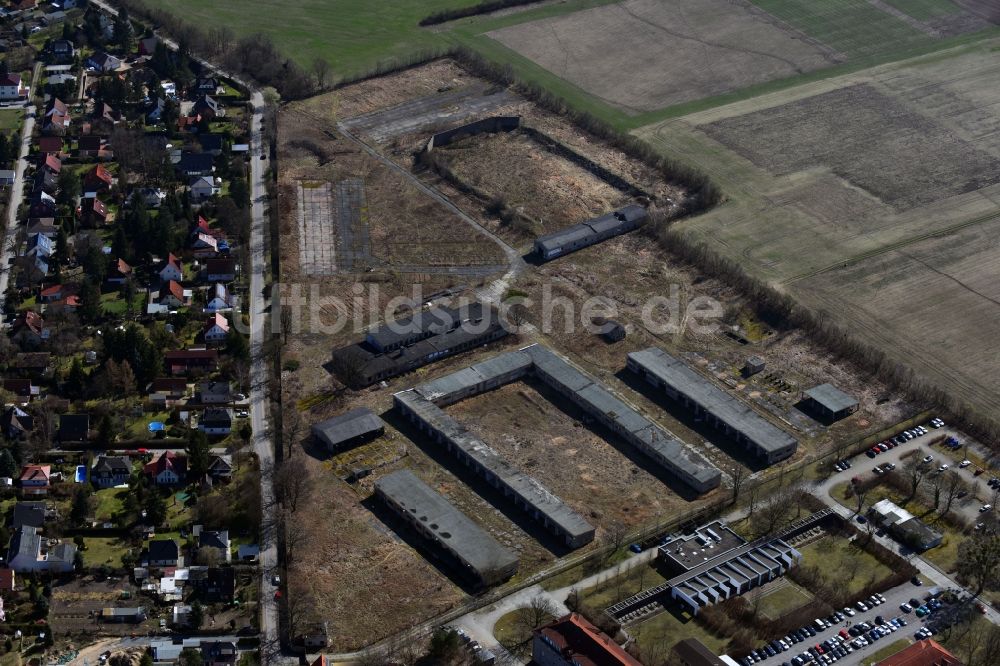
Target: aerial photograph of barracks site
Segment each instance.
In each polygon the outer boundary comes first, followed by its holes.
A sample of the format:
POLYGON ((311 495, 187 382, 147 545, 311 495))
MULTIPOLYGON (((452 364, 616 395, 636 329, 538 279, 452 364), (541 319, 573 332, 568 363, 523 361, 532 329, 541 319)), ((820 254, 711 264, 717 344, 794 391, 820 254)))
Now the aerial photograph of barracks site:
POLYGON ((0 666, 989 666, 1000 666, 1000 0, 0 0, 0 666))

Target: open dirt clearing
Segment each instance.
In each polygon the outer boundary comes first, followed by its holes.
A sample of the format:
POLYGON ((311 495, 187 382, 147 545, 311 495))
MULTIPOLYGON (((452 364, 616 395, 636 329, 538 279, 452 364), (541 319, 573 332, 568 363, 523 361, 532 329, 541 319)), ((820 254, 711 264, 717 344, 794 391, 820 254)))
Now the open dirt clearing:
POLYGON ((746 3, 735 3, 724 0, 630 0, 620 3, 513 26, 490 32, 489 36, 604 101, 632 114, 733 91, 754 84, 802 73, 836 64, 840 55, 746 3))
POLYGON ((729 197, 729 202, 683 226, 764 278, 781 285, 808 304, 823 311, 973 405, 990 412, 1000 408, 1000 360, 995 351, 998 292, 992 282, 1000 252, 994 231, 1000 215, 1000 72, 996 40, 807 85, 643 128, 639 134, 668 154, 687 160, 709 171, 729 197), (866 117, 845 107, 837 122, 825 121, 823 109, 807 123, 787 110, 819 107, 804 99, 836 101, 862 86, 889 100, 895 113, 866 117), (785 158, 750 137, 725 136, 752 159, 711 138, 714 128, 752 127, 747 118, 763 119, 765 113, 773 126, 764 130, 790 152, 785 158), (829 141, 811 161, 789 142, 813 142, 825 130, 829 141), (873 194, 881 194, 906 210, 895 211, 873 194), (894 185, 875 172, 880 168, 898 176, 894 185), (932 134, 912 133, 909 118, 932 134), (770 158, 778 175, 758 166, 770 158), (926 155, 920 144, 940 147, 926 155), (970 159, 980 166, 976 172, 967 167, 970 159))
MULTIPOLYGON (((436 154, 459 178, 521 213, 532 222, 522 231, 534 236, 552 232, 604 213, 631 200, 627 195, 578 165, 554 154, 521 132, 475 136, 436 150, 436 154)), ((516 229, 508 229, 513 237, 519 236, 516 229)))
POLYGON ((584 413, 544 385, 530 381, 513 383, 450 406, 447 411, 508 460, 515 460, 522 471, 544 481, 546 487, 575 510, 605 530, 615 526, 636 527, 686 504, 652 473, 656 466, 611 433, 592 429, 583 424, 584 413))

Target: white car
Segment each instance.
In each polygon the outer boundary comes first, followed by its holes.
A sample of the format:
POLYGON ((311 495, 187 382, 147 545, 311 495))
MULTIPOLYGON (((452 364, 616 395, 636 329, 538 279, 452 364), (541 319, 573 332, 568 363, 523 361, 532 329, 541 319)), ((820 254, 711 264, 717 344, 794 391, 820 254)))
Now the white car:
POLYGON ((860 611, 865 612, 869 610, 868 606, 862 601, 857 601, 856 606, 860 611))
POLYGON ((900 608, 903 612, 908 613, 912 611, 912 607, 909 603, 903 602, 905 603, 900 604, 900 608))
POLYGON ((941 464, 943 465, 939 466, 938 471, 939 473, 943 473, 949 469, 949 465, 947 464, 941 464))
POLYGON ((967 459, 960 462, 959 466, 960 468, 964 468, 969 466, 970 464, 971 466, 971 461, 967 459))
POLYGON ((992 505, 990 504, 985 504, 978 510, 981 512, 987 512, 992 510, 992 505))
POLYGON ((933 456, 929 455, 926 455, 922 460, 923 463, 930 463, 934 460, 933 456))
POLYGON ((850 607, 846 607, 842 609, 842 612, 849 617, 853 617, 856 615, 856 611, 850 607))

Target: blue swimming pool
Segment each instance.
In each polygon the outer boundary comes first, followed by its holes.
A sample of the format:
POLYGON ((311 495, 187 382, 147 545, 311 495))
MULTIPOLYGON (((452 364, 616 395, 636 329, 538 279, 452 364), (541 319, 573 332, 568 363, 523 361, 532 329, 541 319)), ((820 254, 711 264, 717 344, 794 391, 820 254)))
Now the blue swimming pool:
POLYGON ((78 483, 82 483, 86 481, 86 466, 82 465, 78 465, 76 468, 75 477, 75 481, 78 483))

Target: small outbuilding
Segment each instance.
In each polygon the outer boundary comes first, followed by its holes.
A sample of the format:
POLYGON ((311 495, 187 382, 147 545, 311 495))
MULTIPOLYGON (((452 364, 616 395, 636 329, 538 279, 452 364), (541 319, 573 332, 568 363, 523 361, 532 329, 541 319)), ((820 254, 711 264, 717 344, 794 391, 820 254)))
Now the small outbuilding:
POLYGON ((843 418, 857 411, 859 404, 857 400, 841 391, 828 382, 805 391, 804 404, 807 409, 829 421, 835 421, 843 418))
POLYGON ((765 368, 765 363, 764 359, 758 356, 752 356, 746 359, 743 369, 743 374, 746 378, 762 372, 765 368))
POLYGON ((599 333, 607 343, 613 343, 622 340, 626 337, 626 329, 623 324, 615 320, 602 317, 594 317, 593 323, 599 333))
POLYGON ((325 446, 330 453, 352 447, 380 436, 384 433, 384 422, 368 408, 358 408, 332 418, 313 425, 311 430, 314 437, 325 446))

